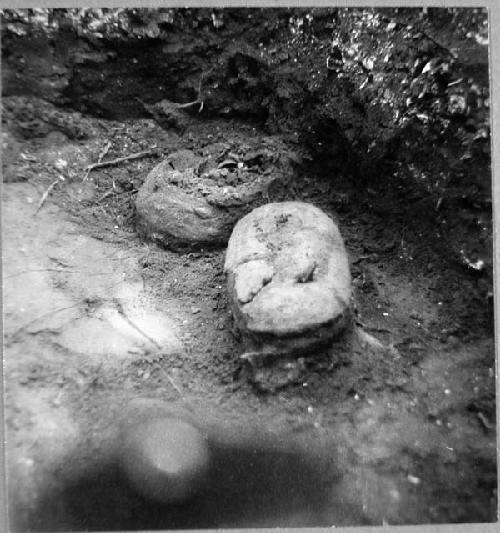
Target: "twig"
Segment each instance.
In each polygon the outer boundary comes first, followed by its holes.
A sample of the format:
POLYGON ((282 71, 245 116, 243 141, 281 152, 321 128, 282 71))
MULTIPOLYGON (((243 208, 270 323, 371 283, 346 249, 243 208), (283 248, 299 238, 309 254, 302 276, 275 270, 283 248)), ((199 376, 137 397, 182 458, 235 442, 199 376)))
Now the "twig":
MULTIPOLYGON (((178 109, 183 109, 192 106, 196 104, 201 103, 199 99, 197 99, 191 102, 185 103, 179 103, 170 101, 170 100, 165 99, 159 102, 159 105, 162 102, 167 102, 172 107, 178 109)), ((141 104, 148 112, 154 116, 154 112, 150 108, 156 104, 148 104, 139 98, 135 97, 136 100, 141 103, 141 104)))
POLYGON ((478 418, 483 425, 486 429, 490 430, 495 428, 495 425, 490 422, 483 413, 479 412, 478 411, 477 416, 478 418))
POLYGON ((114 193, 114 190, 112 189, 110 189, 104 193, 97 201, 96 203, 99 203, 114 193))
POLYGON ((214 67, 213 67, 208 70, 209 71, 203 72, 202 72, 200 76, 200 80, 198 86, 197 95, 197 99, 200 103, 200 107, 198 111, 199 112, 203 111, 204 104, 204 100, 201 96, 202 90, 202 86, 204 78, 206 77, 213 71, 214 67))
POLYGON ((460 78, 456 80, 447 84, 447 87, 451 87, 460 83, 463 82, 463 78, 460 78))
POLYGON ((200 104, 198 111, 200 114, 204 107, 204 101, 201 97, 202 83, 204 75, 203 72, 202 75, 201 74, 197 93, 197 100, 200 104))
POLYGON ((60 181, 64 181, 64 179, 61 175, 58 179, 51 183, 42 196, 35 212, 33 215, 34 216, 37 214, 44 204, 50 192, 60 181))
MULTIPOLYGON (((161 346, 155 340, 150 337, 136 325, 130 319, 125 312, 121 303, 117 298, 114 298, 113 301, 120 315, 126 320, 128 324, 132 327, 149 341, 157 348, 161 351, 161 346)), ((188 405, 189 404, 180 388, 166 370, 162 368, 164 374, 172 386, 178 393, 183 401, 188 405)))
POLYGON ((157 348, 161 350, 161 346, 152 338, 143 331, 135 324, 133 322, 127 315, 124 310, 122 305, 118 299, 114 298, 113 301, 119 313, 126 321, 129 325, 144 337, 157 348))
POLYGON ((116 165, 120 163, 125 161, 143 158, 148 156, 154 154, 155 149, 151 149, 149 150, 133 154, 115 159, 107 161, 95 163, 88 166, 87 170, 91 171, 97 168, 116 165))
MULTIPOLYGON (((104 147, 100 152, 99 154, 97 163, 101 163, 103 158, 108 152, 112 144, 112 142, 108 140, 107 144, 104 147)), ((82 181, 86 181, 92 169, 88 167, 87 168, 86 174, 84 177, 82 181)))
POLYGON ((187 404, 189 405, 189 403, 186 399, 181 389, 180 388, 166 370, 162 366, 162 370, 165 376, 172 386, 178 393, 183 401, 187 404))
POLYGON ((72 273, 76 273, 76 271, 63 269, 45 268, 41 269, 34 269, 21 271, 7 276, 4 276, 4 279, 8 279, 22 275, 35 272, 53 272, 72 273))
POLYGON ((204 103, 197 99, 197 100, 190 102, 182 104, 175 104, 175 105, 178 109, 182 109, 190 107, 197 104, 201 104, 204 103))
POLYGON ((197 100, 201 100, 201 95, 202 85, 203 79, 205 74, 202 72, 200 76, 200 78, 197 91, 197 100))
MULTIPOLYGON (((8 279, 31 273, 38 272, 54 272, 68 274, 78 274, 84 272, 80 270, 54 269, 56 268, 44 268, 42 269, 33 269, 21 271, 4 277, 4 279, 8 279)), ((88 274, 89 277, 104 275, 111 275, 115 272, 95 272, 97 273, 88 274)))
POLYGON ((363 255, 358 257, 352 261, 352 265, 355 265, 359 263, 364 260, 368 259, 372 256, 368 255, 363 255))
POLYGON ((29 328, 33 324, 40 320, 53 315, 57 313, 75 308, 82 304, 82 300, 72 305, 47 312, 31 320, 11 333, 6 333, 6 337, 13 339, 22 332, 29 328))
MULTIPOLYGON (((162 100, 169 103, 173 108, 178 109, 185 109, 189 107, 193 106, 200 103, 199 113, 203 109, 204 103, 199 97, 195 100, 187 103, 180 104, 182 103, 173 102, 168 100, 162 100)), ((137 97, 134 98, 140 103, 154 118, 156 114, 150 108, 153 106, 150 104, 148 104, 137 97)))

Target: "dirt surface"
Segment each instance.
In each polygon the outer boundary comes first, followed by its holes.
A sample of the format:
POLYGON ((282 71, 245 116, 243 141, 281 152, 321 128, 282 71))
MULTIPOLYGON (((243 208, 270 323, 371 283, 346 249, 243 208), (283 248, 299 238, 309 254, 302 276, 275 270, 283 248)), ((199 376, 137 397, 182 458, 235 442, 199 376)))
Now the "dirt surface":
MULTIPOLYGON (((327 352, 306 360, 299 380, 273 393, 260 393, 247 380, 238 357, 243 351, 231 324, 223 271, 224 249, 181 254, 140 241, 134 230, 133 197, 153 166, 178 148, 199 151, 214 141, 236 146, 264 138, 262 131, 234 120, 214 119, 191 123, 181 135, 161 128, 152 120, 109 121, 88 118, 92 133, 77 141, 55 127, 32 139, 3 127, 20 155, 9 165, 9 182, 3 184, 4 375, 11 529, 16 530, 103 530, 225 527, 324 526, 495 521, 496 514, 496 441, 494 349, 488 279, 448 253, 446 231, 418 215, 420 207, 408 201, 409 192, 389 187, 383 196, 373 190, 363 196, 303 167, 293 186, 270 188, 268 201, 299 200, 317 204, 338 222, 349 253, 354 287, 358 343, 348 357, 340 347, 342 339, 327 352), (134 493, 115 465, 116 436, 120 423, 166 411, 185 412, 207 424, 216 464, 208 489, 188 503, 170 506, 151 502, 134 493), (87 172, 85 165, 154 148, 150 156, 87 172), (42 205, 44 192, 55 182, 42 205), (372 349, 378 340, 385 350, 372 349)), ((299 153, 295 137, 265 137, 270 150, 284 143, 299 153)), ((462 243, 474 245, 475 232, 462 234, 462 243)))
POLYGON ((96 530, 485 522, 496 520, 497 472, 488 57, 488 18, 485 9, 267 9, 89 10, 6 10, 2 17, 2 129, 5 412, 10 519, 12 530, 96 530), (224 242, 193 251, 165 249, 142 238, 134 201, 151 170, 181 149, 205 159, 197 173, 186 175, 185 193, 207 196, 224 211, 234 206, 230 191, 264 179, 262 191, 237 197, 237 216, 268 202, 304 200, 322 209, 337 223, 349 254, 354 296, 352 325, 328 350, 251 369, 240 356, 245 350, 230 314, 224 271, 224 242), (163 414, 189 420, 207 436, 210 459, 206 485, 188 502, 172 505, 156 503, 131 486, 120 465, 121 434, 134 424, 163 414))

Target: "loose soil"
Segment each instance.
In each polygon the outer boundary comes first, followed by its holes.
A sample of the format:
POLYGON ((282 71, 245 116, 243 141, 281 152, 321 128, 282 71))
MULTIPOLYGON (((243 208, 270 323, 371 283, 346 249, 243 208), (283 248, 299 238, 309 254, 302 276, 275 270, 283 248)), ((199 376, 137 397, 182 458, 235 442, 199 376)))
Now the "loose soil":
MULTIPOLYGON (((21 156, 10 171, 13 181, 3 185, 4 364, 9 497, 12 530, 107 530, 227 527, 324 526, 494 521, 496 513, 496 443, 494 349, 488 281, 463 264, 447 258, 439 228, 418 216, 420 207, 408 201, 408 192, 389 187, 384 195, 337 188, 335 180, 303 170, 293 187, 269 189, 269 200, 303 200, 319 206, 338 222, 351 259, 356 311, 356 326, 391 349, 378 353, 362 343, 347 357, 335 347, 307 362, 299 381, 270 394, 257 391, 246 379, 238 357, 242 353, 228 308, 223 264, 224 249, 179 254, 140 240, 134 230, 133 199, 148 172, 164 157, 178 148, 200 149, 217 141, 232 146, 261 141, 265 134, 250 125, 231 120, 193 121, 181 135, 160 128, 152 119, 113 121, 88 118, 94 134, 81 141, 72 140, 59 131, 33 139, 15 137, 21 156), (209 487, 189 503, 170 506, 147 501, 133 491, 116 468, 114 455, 118 426, 131 420, 169 411, 187 413, 208 425, 216 465, 209 487), (86 173, 85 168, 110 141, 105 160, 156 147, 155 155, 86 173), (53 181, 58 181, 39 210, 41 197, 53 181)), ((275 136, 274 143, 297 149, 293 136, 275 136)))

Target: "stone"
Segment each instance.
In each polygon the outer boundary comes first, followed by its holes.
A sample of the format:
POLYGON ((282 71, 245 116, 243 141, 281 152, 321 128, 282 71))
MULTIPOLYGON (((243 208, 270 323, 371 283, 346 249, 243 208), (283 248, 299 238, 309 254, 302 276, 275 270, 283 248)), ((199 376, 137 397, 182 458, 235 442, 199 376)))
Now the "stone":
POLYGON ((160 416, 132 424, 121 432, 119 457, 121 468, 134 489, 146 498, 163 503, 179 503, 188 499, 204 487, 207 480, 210 464, 210 454, 207 439, 203 433, 191 423, 178 418, 160 416))
POLYGON ((215 207, 211 206, 203 197, 198 197, 183 189, 183 184, 194 178, 194 171, 190 169, 180 171, 172 169, 170 162, 166 160, 152 170, 138 193, 136 201, 136 227, 139 234, 168 248, 191 248, 211 244, 219 244, 225 232, 225 221, 215 207))
POLYGON ((225 261, 229 295, 236 327, 240 331, 248 353, 266 355, 273 354, 285 356, 305 354, 327 345, 349 325, 351 297, 351 279, 347 253, 340 233, 335 223, 321 210, 310 204, 299 202, 269 203, 257 208, 238 221, 229 240, 225 261))
POLYGON ((276 175, 262 175, 247 168, 212 168, 206 173, 207 161, 186 149, 171 154, 150 172, 137 195, 136 202, 136 229, 143 238, 154 241, 165 247, 175 249, 195 249, 205 247, 220 247, 226 244, 236 221, 258 204, 265 194, 270 183, 276 179, 276 175))

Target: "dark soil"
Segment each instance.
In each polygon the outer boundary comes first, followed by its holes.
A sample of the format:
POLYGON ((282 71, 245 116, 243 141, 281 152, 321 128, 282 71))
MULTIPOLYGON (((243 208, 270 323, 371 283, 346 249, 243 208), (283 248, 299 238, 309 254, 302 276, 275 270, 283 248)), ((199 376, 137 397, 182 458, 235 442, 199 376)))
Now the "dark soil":
MULTIPOLYGON (((227 42, 247 24, 236 17, 219 36, 209 32, 203 44, 192 37, 148 44, 77 41, 72 33, 49 42, 44 50, 36 39, 5 37, 3 115, 4 165, 3 206, 5 397, 11 526, 15 530, 104 530, 486 522, 496 520, 497 472, 490 153, 481 149, 460 162, 456 131, 442 132, 429 128, 423 144, 421 127, 395 129, 369 172, 370 159, 343 142, 330 144, 328 154, 310 147, 333 136, 331 124, 322 116, 312 137, 304 137, 293 117, 294 106, 278 111, 275 80, 289 80, 227 42), (355 326, 372 336, 347 355, 340 340, 325 353, 307 359, 299 379, 274 393, 258 391, 246 378, 239 359, 242 350, 229 313, 223 268, 224 249, 179 253, 142 241, 135 232, 134 198, 150 170, 173 151, 187 148, 200 155, 215 142, 237 153, 241 146, 265 146, 291 177, 286 186, 278 179, 264 201, 300 200, 316 204, 337 221, 350 256, 354 290, 355 326), (185 505, 163 506, 143 499, 130 488, 117 467, 114 454, 117 426, 129 417, 185 410, 208 425, 215 460, 209 487, 185 505), (195 97, 201 58, 244 69, 256 81, 261 103, 243 111, 244 92, 206 96, 209 113, 183 112, 183 127, 168 125, 137 102, 135 95, 152 105, 163 98, 179 102, 195 97), (159 90, 155 49, 180 46, 164 73, 169 84, 159 90), (86 165, 151 149, 151 155, 86 172, 86 165), (47 84, 43 102, 26 93, 31 79, 38 77, 47 84), (289 126, 279 131, 269 110, 290 118, 289 126), (148 343, 129 328, 132 321, 148 332, 148 343), (434 188, 428 185, 454 165, 455 170, 434 188), (48 82, 60 66, 61 86, 48 82), (78 47, 93 58, 74 60, 78 47), (371 350, 375 337, 387 350, 371 350), (282 153, 294 153, 293 161, 280 159, 282 153), (264 104, 266 90, 276 98, 264 104), (54 181, 44 203, 39 202, 54 181)), ((260 19, 252 25, 263 35, 276 35, 260 19)))

